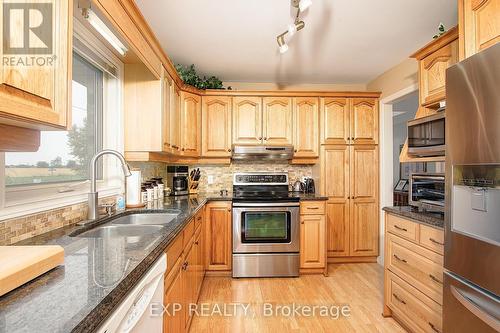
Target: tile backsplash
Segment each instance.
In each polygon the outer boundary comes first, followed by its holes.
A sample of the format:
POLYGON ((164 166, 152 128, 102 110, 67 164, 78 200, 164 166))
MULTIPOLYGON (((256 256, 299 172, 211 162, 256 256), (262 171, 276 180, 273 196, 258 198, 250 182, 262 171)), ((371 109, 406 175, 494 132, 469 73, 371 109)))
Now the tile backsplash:
POLYGON ((141 171, 142 182, 155 177, 160 177, 166 179, 167 170, 167 166, 165 163, 157 162, 128 162, 131 168, 138 169, 142 170, 141 171))
POLYGON ((223 165, 209 166, 205 165, 191 166, 190 168, 199 168, 201 173, 199 189, 202 192, 211 192, 223 189, 231 190, 232 188, 233 174, 239 172, 255 172, 259 171, 278 172, 288 172, 289 176, 289 181, 292 183, 303 177, 312 177, 312 167, 308 165, 273 164, 255 163, 250 164, 246 163, 233 163, 230 165, 223 165), (209 175, 213 178, 213 184, 208 184, 209 175))

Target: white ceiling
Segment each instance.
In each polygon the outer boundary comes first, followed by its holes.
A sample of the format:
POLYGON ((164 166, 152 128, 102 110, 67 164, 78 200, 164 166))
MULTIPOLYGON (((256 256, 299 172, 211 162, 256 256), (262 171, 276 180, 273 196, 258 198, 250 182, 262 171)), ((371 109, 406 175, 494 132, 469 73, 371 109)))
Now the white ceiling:
POLYGON ((305 28, 294 36, 289 42, 290 50, 282 56, 278 51, 276 36, 285 30, 295 14, 288 0, 135 0, 170 58, 176 63, 189 64, 194 63, 201 74, 215 74, 225 81, 286 83, 290 84, 313 83, 366 83, 393 66, 399 63, 432 39, 439 23, 443 22, 448 29, 457 24, 457 0, 313 0, 312 6, 301 16, 306 24, 305 28))

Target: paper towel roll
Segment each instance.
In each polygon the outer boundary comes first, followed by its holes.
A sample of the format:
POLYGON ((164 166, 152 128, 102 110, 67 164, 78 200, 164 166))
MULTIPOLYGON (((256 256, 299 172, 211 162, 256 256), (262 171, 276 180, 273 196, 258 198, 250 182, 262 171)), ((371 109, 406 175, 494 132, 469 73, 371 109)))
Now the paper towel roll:
POLYGON ((129 207, 133 207, 142 206, 141 197, 141 171, 138 169, 131 169, 131 176, 126 177, 126 205, 129 207))

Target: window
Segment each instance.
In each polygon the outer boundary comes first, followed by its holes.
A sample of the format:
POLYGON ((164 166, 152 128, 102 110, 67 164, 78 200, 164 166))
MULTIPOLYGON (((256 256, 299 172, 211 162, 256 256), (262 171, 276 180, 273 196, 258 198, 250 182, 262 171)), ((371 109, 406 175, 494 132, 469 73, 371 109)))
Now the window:
MULTIPOLYGON (((23 153, 5 153, 5 182, 8 187, 24 185, 55 183, 86 180, 89 176, 89 161, 96 152, 102 149, 103 127, 103 83, 104 73, 77 53, 73 51, 72 112, 72 128, 68 131, 42 131, 40 148, 37 152, 23 153)), ((100 165, 100 173, 102 176, 102 165, 100 165)))

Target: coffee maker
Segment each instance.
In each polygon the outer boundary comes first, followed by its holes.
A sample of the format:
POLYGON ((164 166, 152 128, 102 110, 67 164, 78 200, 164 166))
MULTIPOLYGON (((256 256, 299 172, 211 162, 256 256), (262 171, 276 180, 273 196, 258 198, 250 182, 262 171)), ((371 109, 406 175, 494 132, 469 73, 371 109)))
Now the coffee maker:
POLYGON ((189 194, 188 183, 188 166, 167 166, 167 185, 171 190, 171 195, 177 196, 181 195, 185 195, 189 194))

